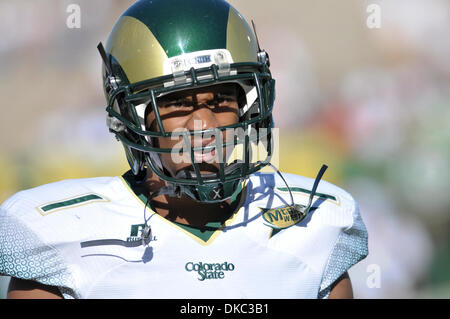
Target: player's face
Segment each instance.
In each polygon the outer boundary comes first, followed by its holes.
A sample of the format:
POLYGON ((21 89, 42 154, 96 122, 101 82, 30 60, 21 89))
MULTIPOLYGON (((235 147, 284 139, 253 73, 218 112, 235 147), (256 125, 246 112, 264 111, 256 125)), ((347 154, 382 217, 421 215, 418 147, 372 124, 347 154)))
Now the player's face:
MULTIPOLYGON (((238 104, 238 86, 235 84, 223 84, 209 87, 181 91, 169 94, 158 99, 158 108, 163 125, 166 132, 178 132, 182 130, 197 131, 211 129, 232 124, 237 123, 239 119, 238 104)), ((201 173, 207 173, 217 171, 220 162, 225 159, 219 159, 215 150, 209 151, 204 151, 194 152, 194 156, 195 162, 200 163, 200 167, 201 173)), ((174 175, 182 169, 192 166, 191 161, 190 152, 185 152, 182 157, 173 158, 173 153, 161 154, 161 159, 165 167, 174 175)), ((181 136, 168 138, 158 138, 159 148, 181 149, 186 145, 181 136)), ((190 137, 190 142, 193 147, 199 147, 209 145, 215 145, 215 136, 211 134, 207 136, 196 135, 190 137)), ((147 117, 147 124, 150 129, 160 131, 158 124, 157 126, 154 112, 150 112, 147 117)), ((225 130, 221 135, 225 142, 225 130)))

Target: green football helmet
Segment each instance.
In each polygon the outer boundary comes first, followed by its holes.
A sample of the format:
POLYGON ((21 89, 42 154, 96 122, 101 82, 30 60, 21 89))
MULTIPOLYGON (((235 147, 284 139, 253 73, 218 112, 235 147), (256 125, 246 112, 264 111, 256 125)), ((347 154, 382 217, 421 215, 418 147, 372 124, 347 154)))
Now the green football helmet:
POLYGON ((271 75, 268 53, 260 49, 255 33, 239 12, 224 0, 140 0, 126 10, 116 23, 104 48, 100 42, 98 48, 103 59, 103 83, 107 104, 107 122, 109 129, 123 145, 131 170, 138 180, 144 178, 147 167, 168 184, 164 194, 172 196, 186 195, 200 202, 220 202, 235 196, 241 189, 242 182, 251 174, 269 164, 273 150, 273 140, 271 130, 273 126, 272 112, 275 96, 275 81, 271 75), (239 122, 232 125, 201 130, 184 131, 181 135, 185 144, 179 149, 159 148, 158 138, 180 138, 180 133, 166 132, 158 108, 158 98, 177 91, 221 84, 237 83, 244 97, 239 106, 239 122), (186 152, 191 158, 190 168, 173 174, 166 170, 160 154, 186 152), (220 163, 216 173, 201 174, 200 164, 194 160, 194 152, 213 150, 223 159, 220 163), (190 144, 192 136, 215 136, 214 145, 195 147, 190 144), (262 142, 266 150, 265 158, 253 160, 254 146, 262 142), (146 118, 149 112, 154 112, 158 128, 151 130, 146 124, 146 118), (236 159, 223 155, 223 150, 230 147, 241 150, 236 159), (227 129, 240 133, 225 142, 221 137, 227 129))

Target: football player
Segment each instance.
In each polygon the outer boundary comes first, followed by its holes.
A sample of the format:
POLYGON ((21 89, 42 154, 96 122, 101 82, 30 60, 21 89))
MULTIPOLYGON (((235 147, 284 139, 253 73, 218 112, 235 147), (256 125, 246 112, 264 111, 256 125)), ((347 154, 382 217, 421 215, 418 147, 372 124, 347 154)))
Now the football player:
POLYGON ((354 199, 345 191, 321 179, 326 167, 322 167, 316 179, 281 173, 275 168, 273 173, 261 172, 262 167, 269 167, 274 150, 272 113, 275 97, 275 80, 271 77, 269 56, 259 45, 254 26, 250 26, 233 6, 222 0, 140 0, 131 6, 117 21, 104 47, 100 42, 98 49, 103 61, 103 78, 108 128, 122 144, 131 169, 120 177, 103 177, 62 181, 19 192, 6 201, 0 208, 0 273, 11 277, 8 298, 351 298, 353 294, 348 269, 367 255, 367 233, 354 199))

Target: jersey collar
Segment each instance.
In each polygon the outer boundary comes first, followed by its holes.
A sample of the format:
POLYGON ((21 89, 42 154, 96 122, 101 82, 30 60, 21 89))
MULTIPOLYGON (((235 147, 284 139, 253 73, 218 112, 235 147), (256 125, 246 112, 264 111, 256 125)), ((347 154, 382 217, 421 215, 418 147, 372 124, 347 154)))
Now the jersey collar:
MULTIPOLYGON (((223 230, 226 227, 234 220, 245 203, 247 194, 246 181, 245 181, 240 184, 238 189, 231 198, 232 212, 228 218, 223 222, 211 222, 200 228, 193 226, 179 223, 171 221, 157 214, 156 215, 160 217, 172 225, 181 229, 199 242, 206 245, 212 242, 223 230)), ((121 178, 131 191, 144 206, 147 204, 148 197, 142 184, 136 181, 135 177, 131 170, 129 170, 121 176, 121 178)))

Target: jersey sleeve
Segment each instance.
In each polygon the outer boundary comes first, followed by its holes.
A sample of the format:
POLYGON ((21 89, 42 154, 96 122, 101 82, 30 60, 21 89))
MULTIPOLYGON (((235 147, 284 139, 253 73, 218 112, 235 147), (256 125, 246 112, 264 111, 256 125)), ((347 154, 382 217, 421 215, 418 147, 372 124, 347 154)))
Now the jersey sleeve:
POLYGON ((73 288, 73 281, 65 263, 57 250, 44 242, 39 237, 29 226, 25 224, 21 218, 14 213, 14 209, 10 212, 10 208, 6 205, 0 206, 0 274, 26 280, 32 280, 44 284, 58 287, 64 298, 76 298, 73 288))
POLYGON ((321 299, 328 298, 331 291, 332 284, 354 265, 365 258, 368 254, 368 234, 365 226, 360 214, 359 207, 355 201, 352 214, 353 220, 352 226, 345 228, 343 228, 339 234, 326 264, 319 290, 318 297, 321 299))

